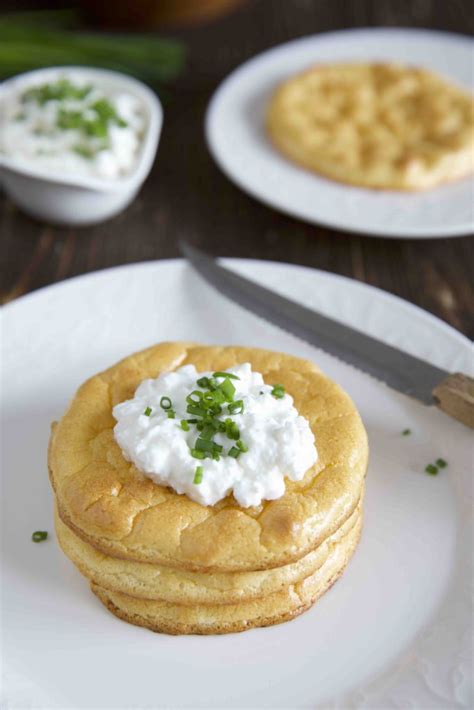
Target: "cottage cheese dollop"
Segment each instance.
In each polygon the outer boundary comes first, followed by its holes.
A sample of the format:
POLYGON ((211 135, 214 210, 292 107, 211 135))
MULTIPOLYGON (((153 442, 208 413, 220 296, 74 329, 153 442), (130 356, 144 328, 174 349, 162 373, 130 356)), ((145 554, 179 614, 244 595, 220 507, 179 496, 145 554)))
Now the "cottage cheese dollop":
MULTIPOLYGON (((117 422, 114 429, 114 436, 125 457, 147 476, 158 484, 165 485, 203 505, 213 505, 232 492, 237 502, 243 507, 256 506, 263 501, 280 498, 285 492, 285 476, 294 481, 301 480, 317 459, 314 437, 307 420, 298 414, 291 396, 287 394, 278 399, 272 395, 272 386, 264 384, 262 374, 252 371, 249 362, 226 370, 240 378, 231 380, 236 390, 234 398, 243 400, 244 412, 231 415, 248 450, 235 458, 225 454, 234 443, 223 433, 214 434, 215 442, 223 446, 223 453, 218 461, 208 457, 199 461, 190 454, 198 435, 195 425, 190 424, 188 432, 182 429, 180 421, 193 417, 187 411, 186 397, 196 388, 196 380, 205 376, 211 377, 213 373, 198 373, 193 365, 186 365, 173 372, 161 374, 158 378, 144 380, 136 390, 134 398, 116 405, 112 412, 117 422), (159 404, 164 396, 171 400, 176 418, 168 418, 167 413, 159 404), (202 467, 202 480, 199 484, 193 483, 197 466, 202 467)), ((218 417, 222 421, 229 417, 227 411, 218 417)))

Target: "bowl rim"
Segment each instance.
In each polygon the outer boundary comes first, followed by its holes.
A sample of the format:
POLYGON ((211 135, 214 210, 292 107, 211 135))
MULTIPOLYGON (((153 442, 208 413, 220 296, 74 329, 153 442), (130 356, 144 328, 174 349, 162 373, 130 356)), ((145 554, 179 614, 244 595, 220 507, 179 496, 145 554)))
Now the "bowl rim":
POLYGON ((53 174, 42 168, 20 163, 13 157, 6 156, 0 152, 0 169, 5 169, 25 177, 58 185, 66 185, 101 192, 120 192, 134 189, 143 182, 150 170, 155 157, 163 121, 163 108, 158 96, 145 84, 139 80, 126 74, 105 68, 80 65, 62 65, 36 69, 14 75, 0 83, 0 106, 9 94, 17 92, 30 84, 35 84, 34 79, 42 77, 46 78, 68 73, 79 72, 97 79, 112 79, 139 96, 146 106, 148 115, 148 125, 142 140, 142 145, 136 165, 129 175, 115 180, 109 180, 97 177, 71 174, 53 174))

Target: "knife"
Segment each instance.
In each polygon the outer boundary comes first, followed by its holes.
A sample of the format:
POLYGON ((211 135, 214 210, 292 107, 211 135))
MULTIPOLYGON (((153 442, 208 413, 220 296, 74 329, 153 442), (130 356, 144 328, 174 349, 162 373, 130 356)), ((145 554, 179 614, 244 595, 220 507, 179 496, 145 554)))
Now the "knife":
POLYGON ((384 382, 391 387, 428 405, 434 403, 442 411, 468 426, 474 429, 474 379, 462 373, 450 373, 429 363, 282 296, 218 264, 215 259, 185 241, 180 241, 181 252, 205 280, 232 301, 279 327, 384 382))

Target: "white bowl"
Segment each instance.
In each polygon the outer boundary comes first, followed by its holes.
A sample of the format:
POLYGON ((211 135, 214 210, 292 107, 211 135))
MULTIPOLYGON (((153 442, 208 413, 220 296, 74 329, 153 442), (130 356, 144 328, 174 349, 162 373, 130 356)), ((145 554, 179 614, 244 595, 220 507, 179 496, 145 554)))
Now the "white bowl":
POLYGON ((40 69, 21 74, 5 81, 0 86, 0 107, 9 94, 20 92, 29 86, 48 81, 54 81, 66 73, 77 73, 89 80, 105 84, 109 87, 124 90, 135 96, 142 102, 146 114, 147 126, 134 169, 126 176, 114 180, 110 180, 80 175, 66 174, 62 175, 52 174, 45 169, 19 162, 13 157, 0 154, 0 181, 6 193, 21 209, 32 216, 55 224, 77 226, 94 224, 105 220, 119 213, 132 201, 149 173, 155 157, 163 119, 161 103, 155 94, 141 82, 126 75, 113 71, 84 67, 71 66, 40 69))

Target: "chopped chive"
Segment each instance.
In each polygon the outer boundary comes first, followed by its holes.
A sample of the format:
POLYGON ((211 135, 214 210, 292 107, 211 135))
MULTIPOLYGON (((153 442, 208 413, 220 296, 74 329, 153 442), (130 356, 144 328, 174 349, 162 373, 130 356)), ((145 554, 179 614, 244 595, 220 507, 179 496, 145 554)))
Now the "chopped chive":
POLYGON ((244 453, 248 451, 248 448, 241 439, 238 439, 236 443, 236 445, 240 451, 244 453))
POLYGON ((186 402, 191 405, 196 405, 200 404, 200 403, 203 398, 203 393, 197 390, 193 390, 186 398, 186 402))
POLYGON ((197 459, 204 459, 205 457, 205 453, 204 451, 200 451, 196 449, 191 449, 190 452, 192 457, 196 458, 197 459))
POLYGON ((207 452, 214 452, 220 453, 223 447, 219 445, 212 441, 199 437, 195 443, 195 450, 207 452))
POLYGON ((189 423, 185 420, 181 420, 180 424, 183 431, 189 431, 190 427, 189 428, 189 423))
POLYGON ((231 402, 228 406, 228 410, 230 414, 239 414, 243 412, 244 410, 244 405, 243 400, 238 400, 234 402, 231 402))
POLYGON ((198 421, 198 419, 192 418, 187 420, 186 420, 188 424, 196 424, 198 421))
POLYGON ((167 412, 167 417, 170 419, 175 419, 175 414, 174 410, 170 409, 168 409, 167 412))
POLYGON ((206 416, 206 410, 196 405, 189 405, 188 404, 186 412, 190 414, 194 414, 202 417, 206 416))
POLYGON ((438 467, 437 466, 432 464, 428 464, 425 468, 425 472, 426 472, 431 475, 437 475, 438 471, 438 467))
POLYGON ((195 472, 193 483, 197 485, 201 483, 203 478, 203 467, 201 466, 197 466, 195 472))
POLYGON ((229 450, 227 455, 233 458, 237 459, 239 456, 241 452, 239 449, 233 446, 230 450, 229 450))
POLYGON ((443 459, 442 458, 438 458, 435 463, 439 468, 444 468, 447 466, 447 462, 443 459))
POLYGON ((171 409, 172 405, 172 402, 170 398, 166 396, 162 396, 160 400, 160 405, 162 409, 166 410, 171 409))
POLYGON ((236 390, 230 379, 226 378, 220 385, 220 389, 223 393, 227 401, 232 402, 234 395, 236 390))
POLYGON ((285 389, 283 385, 279 384, 278 384, 273 387, 271 393, 274 397, 278 399, 282 399, 284 397, 285 393, 285 389))
POLYGON ((46 540, 48 536, 48 532, 44 531, 35 531, 32 535, 32 541, 36 543, 46 540))
POLYGON ((225 423, 225 429, 227 437, 230 439, 238 440, 240 437, 240 431, 237 425, 231 419, 227 419, 225 423))
POLYGON ((151 407, 148 406, 143 413, 144 415, 148 417, 150 416, 152 411, 151 407))
POLYGON ((197 380, 197 385, 202 388, 208 388, 210 382, 208 377, 203 377, 197 380))
POLYGON ((231 379, 240 380, 240 378, 234 374, 232 373, 218 371, 213 373, 213 377, 218 378, 227 378, 231 379))
POLYGON ((404 436, 408 436, 412 434, 411 429, 406 429, 402 431, 402 435, 404 436))

